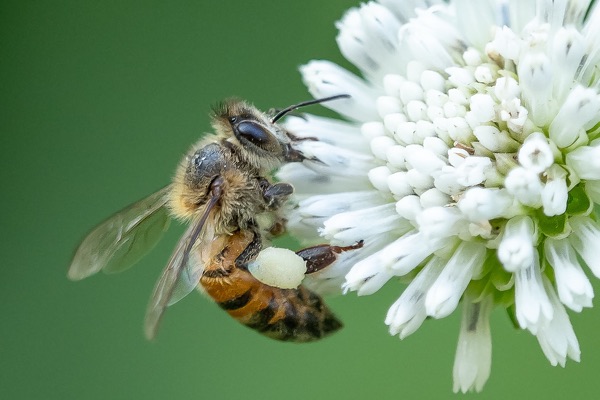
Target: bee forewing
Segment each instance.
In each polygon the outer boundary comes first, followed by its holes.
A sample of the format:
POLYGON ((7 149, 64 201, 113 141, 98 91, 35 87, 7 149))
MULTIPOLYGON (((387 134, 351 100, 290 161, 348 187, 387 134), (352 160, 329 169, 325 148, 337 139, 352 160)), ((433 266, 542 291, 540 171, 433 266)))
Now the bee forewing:
POLYGON ((70 280, 79 280, 96 273, 101 270, 111 273, 123 271, 133 265, 155 246, 168 226, 170 219, 168 212, 165 206, 170 187, 168 186, 118 212, 100 224, 89 233, 80 244, 76 251, 67 274, 70 280))
POLYGON ((179 241, 170 259, 161 276, 157 282, 153 292, 146 312, 144 329, 146 337, 151 340, 156 336, 158 326, 167 307, 189 294, 196 286, 197 286, 203 266, 192 263, 196 260, 191 260, 190 256, 190 252, 198 238, 203 227, 205 220, 201 219, 192 223, 179 241))

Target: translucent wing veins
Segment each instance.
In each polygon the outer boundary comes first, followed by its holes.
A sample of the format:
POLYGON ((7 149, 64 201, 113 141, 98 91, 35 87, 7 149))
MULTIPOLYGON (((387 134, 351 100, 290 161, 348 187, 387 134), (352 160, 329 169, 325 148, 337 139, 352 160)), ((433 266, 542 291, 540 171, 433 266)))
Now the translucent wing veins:
POLYGON ((168 226, 170 219, 168 212, 165 206, 170 187, 168 186, 129 206, 113 215, 93 229, 84 239, 76 251, 68 272, 69 280, 79 280, 94 274, 101 270, 108 272, 119 272, 128 268, 134 264, 151 249, 155 246, 168 226))

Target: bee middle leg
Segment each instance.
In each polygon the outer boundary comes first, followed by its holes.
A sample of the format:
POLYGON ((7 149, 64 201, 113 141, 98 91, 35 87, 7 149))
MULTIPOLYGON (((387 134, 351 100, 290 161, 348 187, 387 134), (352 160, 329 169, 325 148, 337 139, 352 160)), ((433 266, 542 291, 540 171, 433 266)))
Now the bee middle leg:
POLYGON ((296 254, 302 257, 306 262, 307 269, 306 274, 314 273, 321 270, 335 262, 341 253, 347 251, 359 249, 363 247, 364 242, 362 240, 353 245, 347 246, 335 246, 323 244, 310 247, 297 251, 296 254))
POLYGON ((256 229, 252 229, 253 239, 236 259, 235 262, 236 267, 242 269, 247 270, 247 264, 256 258, 262 249, 262 240, 261 236, 256 229))

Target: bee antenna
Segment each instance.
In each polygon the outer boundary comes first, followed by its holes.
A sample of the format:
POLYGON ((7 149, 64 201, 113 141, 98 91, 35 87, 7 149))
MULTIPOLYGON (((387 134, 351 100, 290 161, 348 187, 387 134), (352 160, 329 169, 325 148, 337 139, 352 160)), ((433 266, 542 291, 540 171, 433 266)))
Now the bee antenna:
POLYGON ((279 112, 271 119, 271 123, 275 123, 289 112, 305 106, 321 103, 333 100, 344 98, 348 98, 352 97, 348 94, 340 94, 323 98, 310 100, 298 103, 294 105, 287 107, 279 112))

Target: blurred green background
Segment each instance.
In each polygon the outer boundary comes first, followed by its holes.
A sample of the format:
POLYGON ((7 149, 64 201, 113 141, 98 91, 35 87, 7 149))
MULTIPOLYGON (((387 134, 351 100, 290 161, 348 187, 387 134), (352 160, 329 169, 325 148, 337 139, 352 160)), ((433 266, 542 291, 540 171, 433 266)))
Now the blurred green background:
MULTIPOLYGON (((458 313, 441 321, 430 321, 405 342, 389 336, 383 321, 387 309, 402 289, 393 285, 374 296, 358 299, 354 294, 330 299, 329 304, 347 324, 342 332, 316 344, 294 345, 270 341, 236 323, 211 302, 194 293, 168 312, 157 341, 147 342, 142 335, 142 320, 149 294, 183 227, 175 224, 160 245, 137 267, 119 276, 97 276, 75 284, 64 276, 73 250, 87 230, 114 211, 166 184, 182 154, 209 126, 207 114, 211 104, 232 94, 251 100, 261 108, 280 107, 309 98, 296 69, 312 58, 327 58, 347 66, 336 49, 334 23, 355 1, 250 2, 241 1, 138 1, 3 1, 0 7, 0 173, 2 185, 0 303, 0 399, 196 399, 200 398, 327 399, 449 398, 452 394, 452 367, 459 325, 458 313)), ((481 398, 598 398, 600 362, 600 310, 594 309, 572 317, 583 353, 581 365, 570 361, 566 369, 550 367, 533 336, 512 329, 507 317, 498 310, 493 314, 493 373, 481 398)))

